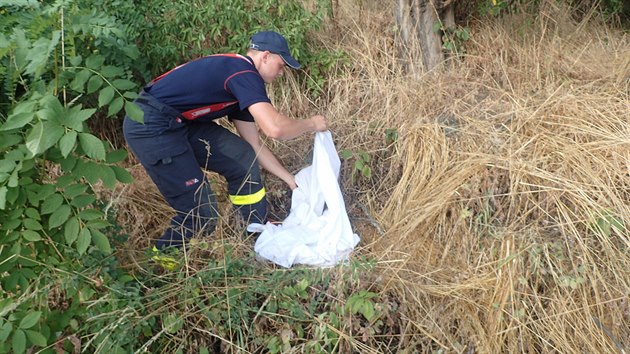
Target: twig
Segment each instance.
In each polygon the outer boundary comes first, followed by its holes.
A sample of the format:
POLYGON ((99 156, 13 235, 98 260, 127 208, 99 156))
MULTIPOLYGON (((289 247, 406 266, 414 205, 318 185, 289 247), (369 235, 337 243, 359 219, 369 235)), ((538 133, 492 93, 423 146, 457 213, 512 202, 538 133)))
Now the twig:
POLYGON ((601 323, 598 318, 593 316, 592 318, 594 322, 615 344, 620 351, 621 354, 626 354, 625 348, 623 346, 617 339, 612 332, 601 323))
POLYGON ((363 211, 367 218, 370 222, 377 230, 380 234, 381 236, 385 234, 384 230, 383 229, 380 225, 371 215, 363 204, 359 203, 356 204, 361 208, 362 212, 363 211))

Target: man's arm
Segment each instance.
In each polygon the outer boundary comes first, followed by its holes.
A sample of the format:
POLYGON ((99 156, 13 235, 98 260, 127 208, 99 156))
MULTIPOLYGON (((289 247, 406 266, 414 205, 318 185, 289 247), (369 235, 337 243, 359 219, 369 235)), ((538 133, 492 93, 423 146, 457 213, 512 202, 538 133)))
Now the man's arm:
POLYGON ((261 141, 256 124, 252 122, 233 120, 233 122, 240 136, 251 145, 257 155, 258 161, 263 168, 281 179, 288 184, 291 189, 295 189, 297 185, 296 185, 294 176, 288 171, 265 145, 261 141))
POLYGON ((262 131, 269 137, 280 140, 287 140, 295 138, 305 133, 311 132, 324 131, 328 129, 325 117, 320 115, 315 115, 308 119, 302 119, 298 120, 290 118, 276 110, 270 103, 264 102, 259 102, 248 107, 249 111, 262 131))

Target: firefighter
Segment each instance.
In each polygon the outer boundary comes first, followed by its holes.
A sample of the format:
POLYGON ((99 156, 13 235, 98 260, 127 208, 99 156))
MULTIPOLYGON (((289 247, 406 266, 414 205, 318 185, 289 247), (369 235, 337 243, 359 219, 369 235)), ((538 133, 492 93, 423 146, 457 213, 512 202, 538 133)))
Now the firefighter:
POLYGON ((195 234, 209 234, 215 229, 218 216, 216 198, 202 170, 216 171, 227 179, 229 198, 246 223, 256 222, 264 224, 267 220, 267 205, 260 166, 285 182, 292 189, 296 188, 295 178, 262 142, 259 135, 259 129, 268 137, 281 140, 292 139, 307 133, 327 130, 327 119, 321 115, 315 115, 307 119, 292 119, 276 110, 268 97, 265 86, 283 74, 286 66, 296 70, 301 66, 291 55, 286 39, 277 32, 263 31, 252 35, 246 55, 232 54, 220 54, 203 57, 181 65, 158 77, 145 86, 135 101, 144 112, 144 123, 139 123, 125 116, 123 127, 124 135, 130 149, 143 166, 166 200, 176 213, 167 229, 155 245, 160 250, 171 246, 180 247, 195 234), (237 135, 218 124, 214 120, 227 116, 239 134, 237 135))

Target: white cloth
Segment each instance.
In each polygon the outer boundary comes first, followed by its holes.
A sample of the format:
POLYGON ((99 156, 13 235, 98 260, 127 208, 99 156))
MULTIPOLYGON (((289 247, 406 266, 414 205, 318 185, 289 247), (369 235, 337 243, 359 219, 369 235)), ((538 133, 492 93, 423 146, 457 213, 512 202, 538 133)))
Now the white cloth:
POLYGON ((255 244, 254 250, 258 255, 279 265, 288 268, 295 264, 299 264, 323 267, 329 267, 348 259, 349 255, 359 241, 359 237, 352 230, 338 182, 340 162, 330 131, 316 133, 312 165, 301 170, 295 176, 298 187, 293 190, 291 209, 287 218, 279 225, 268 223, 264 225, 258 224, 250 224, 247 229, 251 232, 261 232, 255 244))

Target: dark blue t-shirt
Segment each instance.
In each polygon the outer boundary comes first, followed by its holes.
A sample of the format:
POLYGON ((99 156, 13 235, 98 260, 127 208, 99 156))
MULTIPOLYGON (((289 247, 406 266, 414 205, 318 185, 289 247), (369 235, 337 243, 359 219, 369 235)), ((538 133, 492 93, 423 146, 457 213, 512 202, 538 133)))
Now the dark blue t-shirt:
POLYGON ((219 54, 201 58, 191 61, 176 68, 159 78, 144 89, 161 102, 181 112, 195 111, 186 118, 199 122, 205 122, 222 117, 227 116, 231 119, 247 121, 255 121, 247 109, 252 104, 262 102, 271 102, 266 91, 264 81, 255 67, 251 58, 245 56, 233 54, 219 54), (233 103, 225 108, 216 105, 223 103, 233 103), (213 106, 213 111, 209 112, 210 108, 203 108, 213 106))

